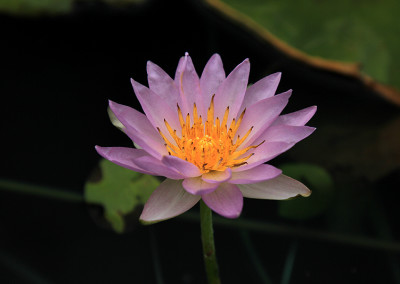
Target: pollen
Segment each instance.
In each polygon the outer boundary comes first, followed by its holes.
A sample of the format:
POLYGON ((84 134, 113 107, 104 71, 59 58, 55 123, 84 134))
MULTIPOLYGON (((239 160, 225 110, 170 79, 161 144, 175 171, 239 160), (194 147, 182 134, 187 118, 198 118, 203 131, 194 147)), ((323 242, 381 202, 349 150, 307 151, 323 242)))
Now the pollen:
POLYGON ((226 109, 222 121, 218 116, 214 121, 214 99, 215 95, 213 95, 207 113, 207 117, 204 119, 198 115, 196 104, 194 103, 192 115, 192 121, 189 113, 184 117, 178 103, 177 110, 181 128, 181 138, 176 133, 176 129, 172 129, 168 122, 164 118, 164 122, 169 133, 174 141, 169 141, 159 128, 157 128, 164 141, 169 155, 175 156, 185 160, 195 165, 200 169, 201 173, 206 173, 212 171, 223 171, 227 168, 232 168, 247 164, 247 160, 254 154, 245 155, 248 151, 261 145, 264 141, 257 145, 238 150, 239 146, 245 141, 253 129, 252 126, 242 138, 236 134, 245 114, 246 110, 243 111, 237 120, 233 119, 228 129, 227 123, 229 114, 229 105, 226 109))

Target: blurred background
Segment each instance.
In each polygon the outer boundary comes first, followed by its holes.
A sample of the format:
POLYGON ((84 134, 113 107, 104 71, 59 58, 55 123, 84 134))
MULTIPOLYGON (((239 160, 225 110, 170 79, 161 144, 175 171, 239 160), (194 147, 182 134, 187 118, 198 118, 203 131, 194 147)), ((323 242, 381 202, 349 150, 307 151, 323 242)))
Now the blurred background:
POLYGON ((283 72, 278 92, 294 89, 286 113, 313 105, 319 106, 316 115, 308 124, 318 128, 314 134, 271 162, 287 174, 307 184, 313 192, 310 198, 282 202, 245 199, 242 216, 235 221, 215 217, 215 236, 222 283, 400 283, 398 204, 400 177, 400 125, 399 40, 400 26, 394 13, 400 9, 398 1, 383 1, 379 3, 352 1, 300 1, 294 6, 288 1, 244 1, 80 0, 0 0, 0 70, 2 165, 0 184, 0 283, 205 283, 197 207, 180 217, 151 226, 142 226, 137 221, 140 205, 120 214, 119 229, 105 215, 104 204, 85 198, 88 178, 94 183, 99 180, 99 157, 93 145, 131 147, 131 141, 110 123, 107 113, 107 99, 141 109, 129 82, 130 77, 147 86, 146 61, 151 60, 173 77, 180 57, 189 51, 199 75, 212 54, 220 53, 227 74, 247 57, 251 63, 250 84, 273 72, 283 72))

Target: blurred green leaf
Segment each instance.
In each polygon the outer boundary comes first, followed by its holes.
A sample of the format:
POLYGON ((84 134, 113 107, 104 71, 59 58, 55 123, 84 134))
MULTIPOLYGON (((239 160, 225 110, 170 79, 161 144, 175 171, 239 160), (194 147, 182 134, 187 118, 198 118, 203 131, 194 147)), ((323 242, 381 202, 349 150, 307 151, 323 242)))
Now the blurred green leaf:
POLYGON ((299 220, 307 219, 318 215, 324 211, 328 207, 333 196, 333 181, 329 173, 322 168, 316 165, 299 163, 284 164, 280 167, 284 174, 303 182, 313 191, 309 198, 298 198, 287 201, 280 201, 278 211, 280 216, 287 218, 299 220))
POLYGON ((297 1, 283 0, 271 0, 267 1, 259 0, 205 0, 212 6, 234 20, 240 23, 290 56, 317 67, 324 68, 358 78, 370 87, 400 105, 400 78, 397 74, 400 58, 397 54, 400 49, 400 26, 398 22, 398 11, 400 11, 400 0, 369 1, 344 0, 332 1, 302 0, 297 1))
POLYGON ((71 12, 75 3, 81 2, 81 3, 85 2, 89 3, 98 2, 103 2, 111 6, 116 6, 114 7, 123 6, 129 4, 142 4, 149 0, 0 0, 0 12, 4 12, 17 15, 27 15, 31 16, 45 14, 65 14, 71 12))
POLYGON ((0 11, 3 12, 20 15, 48 14, 64 14, 70 12, 72 8, 74 0, 0 0, 0 11))
POLYGON ((89 203, 101 204, 104 208, 104 216, 111 224, 114 230, 119 233, 123 232, 125 227, 124 216, 132 212, 138 207, 144 204, 154 190, 160 183, 154 176, 147 175, 135 172, 121 167, 104 159, 100 161, 101 178, 95 181, 89 180, 85 185, 85 200, 89 203))

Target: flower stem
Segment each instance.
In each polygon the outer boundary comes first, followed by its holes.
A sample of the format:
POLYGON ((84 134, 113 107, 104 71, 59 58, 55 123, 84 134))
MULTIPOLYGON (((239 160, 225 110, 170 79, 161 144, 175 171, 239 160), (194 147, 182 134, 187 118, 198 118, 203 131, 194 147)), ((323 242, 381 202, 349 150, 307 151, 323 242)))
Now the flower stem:
POLYGON ((201 235, 203 250, 203 254, 205 266, 206 271, 209 284, 220 284, 221 282, 219 277, 219 273, 215 250, 213 230, 212 216, 212 212, 210 208, 201 200, 200 204, 201 228, 201 235))

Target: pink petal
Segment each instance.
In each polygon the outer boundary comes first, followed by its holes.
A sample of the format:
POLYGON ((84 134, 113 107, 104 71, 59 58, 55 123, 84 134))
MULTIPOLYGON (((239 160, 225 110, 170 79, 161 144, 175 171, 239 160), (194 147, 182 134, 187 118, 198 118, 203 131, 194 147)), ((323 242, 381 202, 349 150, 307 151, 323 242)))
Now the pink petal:
POLYGON ((146 174, 155 175, 153 171, 147 169, 143 169, 134 162, 134 160, 140 157, 145 157, 149 155, 143 150, 131 148, 119 147, 107 147, 95 146, 96 151, 103 157, 108 160, 118 165, 131 170, 142 173, 146 174))
POLYGON ((200 83, 199 78, 196 72, 192 61, 190 56, 186 53, 184 57, 180 62, 179 66, 177 70, 175 81, 179 91, 180 95, 179 105, 182 110, 183 115, 186 115, 187 113, 192 114, 193 110, 194 103, 196 102, 201 104, 202 102, 200 88, 200 83))
POLYGON ((227 218, 237 218, 240 214, 242 210, 243 204, 243 197, 241 192, 239 188, 234 184, 222 183, 216 190, 210 193, 204 194, 202 196, 203 201, 205 202, 207 206, 217 213, 227 218))
POLYGON ((202 179, 207 182, 212 183, 221 183, 227 181, 231 178, 232 174, 232 172, 230 168, 225 169, 227 170, 221 171, 211 171, 202 175, 202 179))
POLYGON ((258 81, 247 89, 239 114, 245 109, 262 100, 270 97, 274 96, 280 80, 281 78, 281 73, 277 72, 266 77, 258 81))
POLYGON ((197 166, 187 161, 186 161, 174 156, 168 155, 169 156, 164 156, 161 160, 163 164, 176 170, 180 173, 185 177, 196 177, 201 175, 201 173, 197 166))
POLYGON ((140 167, 141 168, 146 170, 151 171, 156 175, 159 176, 163 176, 172 179, 183 179, 184 177, 183 175, 179 173, 175 170, 164 165, 161 161, 154 158, 155 157, 148 156, 145 156, 134 159, 134 163, 140 167))
POLYGON ((166 102, 167 102, 171 109, 176 109, 176 105, 179 96, 179 92, 177 87, 173 79, 161 68, 157 65, 149 61, 148 60, 147 65, 148 81, 150 90, 151 90, 166 102))
POLYGON ((296 143, 306 138, 315 131, 315 127, 301 126, 278 125, 276 126, 272 126, 270 127, 254 141, 255 146, 263 141, 273 142, 277 142, 296 143))
POLYGON ((214 120, 217 116, 221 121, 228 105, 230 109, 228 119, 228 126, 232 120, 232 119, 236 117, 241 105, 246 91, 248 80, 249 73, 250 69, 250 64, 248 59, 246 59, 233 70, 228 76, 220 85, 216 93, 214 104, 215 108, 214 113, 214 120))
POLYGON ((145 205, 141 215, 139 219, 145 223, 153 223, 161 221, 175 217, 185 212, 191 208, 200 200, 200 196, 192 195, 186 192, 182 185, 181 181, 167 179, 160 184, 158 188, 154 191, 145 205))
POLYGON ((283 115, 280 116, 274 121, 273 125, 280 125, 285 124, 283 125, 299 126, 303 126, 312 118, 315 113, 317 109, 317 107, 316 106, 312 106, 298 111, 283 115))
POLYGON ((202 107, 199 111, 202 117, 206 117, 206 112, 209 105, 211 101, 212 96, 216 93, 218 88, 225 78, 225 72, 223 68, 223 64, 221 59, 218 54, 214 54, 209 60, 206 65, 201 76, 200 81, 200 86, 203 102, 202 107))
POLYGON ((180 89, 181 84, 180 84, 185 67, 186 66, 187 58, 189 55, 186 51, 185 56, 181 57, 178 63, 174 79, 175 85, 176 85, 178 89, 178 93, 179 93, 177 102, 181 109, 183 114, 187 114, 189 110, 186 101, 185 101, 182 100, 181 92, 183 92, 180 89))
POLYGON ((164 142, 158 132, 152 125, 145 115, 139 112, 134 109, 127 106, 115 103, 116 102, 109 101, 110 108, 116 117, 125 127, 124 131, 133 141, 147 152, 153 156, 160 159, 164 155, 168 154, 165 145, 164 147, 164 142))
POLYGON ((205 181, 200 177, 196 177, 192 178, 185 178, 182 184, 186 191, 190 193, 195 195, 199 195, 211 192, 215 190, 218 186, 220 184, 216 183, 209 183, 205 181))
POLYGON ((268 199, 281 200, 286 199, 300 195, 306 197, 310 195, 311 191, 304 185, 298 181, 291 178, 282 174, 275 178, 265 181, 259 183, 251 184, 246 184, 238 185, 244 197, 260 199, 268 199))
POLYGON ((178 64, 175 75, 174 79, 176 84, 177 86, 180 79, 182 73, 184 69, 186 64, 187 56, 189 56, 188 51, 187 53, 186 51, 185 56, 181 57, 178 63, 178 64))
POLYGON ((291 148, 295 143, 275 142, 266 142, 261 145, 253 150, 251 150, 243 156, 249 155, 251 153, 255 154, 247 160, 247 164, 232 169, 232 172, 239 172, 253 168, 268 161, 272 159, 291 148))
POLYGON ((232 177, 229 181, 229 183, 236 184, 245 184, 256 183, 274 178, 281 174, 282 172, 281 170, 274 167, 270 165, 264 164, 262 164, 250 169, 238 172, 233 172, 232 177))
POLYGON ((174 141, 170 135, 165 125, 164 119, 168 122, 172 129, 177 130, 177 134, 180 135, 181 128, 178 117, 177 111, 171 109, 165 102, 162 98, 146 87, 131 79, 131 82, 134 89, 136 95, 147 117, 151 123, 155 128, 159 127, 163 134, 168 138, 171 143, 174 143, 174 141))
POLYGON ((192 118, 193 109, 195 101, 198 105, 202 105, 203 101, 201 97, 200 85, 200 81, 190 56, 188 56, 186 67, 183 73, 181 85, 182 94, 181 95, 185 98, 187 102, 188 110, 185 114, 190 113, 192 118))
POLYGON ((291 95, 291 90, 287 91, 287 92, 262 100, 251 106, 247 109, 241 124, 238 129, 237 134, 243 137, 250 128, 253 127, 253 129, 243 145, 239 146, 239 150, 251 145, 254 140, 266 129, 270 126, 273 121, 277 118, 287 104, 289 99, 291 95))

